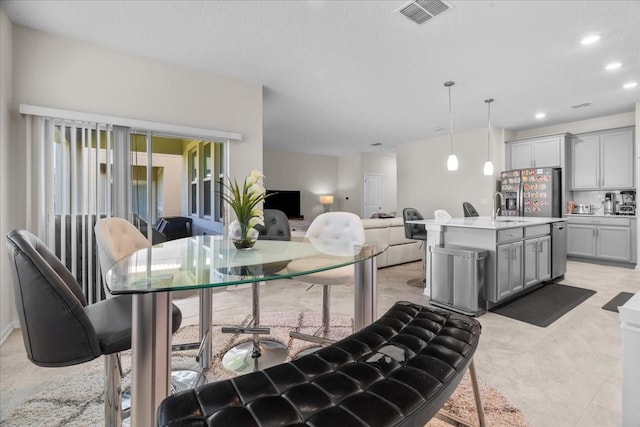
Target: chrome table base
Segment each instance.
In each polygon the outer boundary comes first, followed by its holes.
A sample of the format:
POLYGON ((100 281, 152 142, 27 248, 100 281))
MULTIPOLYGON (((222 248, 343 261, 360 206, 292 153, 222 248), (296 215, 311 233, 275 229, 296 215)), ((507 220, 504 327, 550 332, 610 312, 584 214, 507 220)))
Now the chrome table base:
POLYGON ((242 343, 232 348, 223 356, 222 363, 225 368, 240 373, 248 373, 264 369, 281 363, 285 361, 289 353, 287 346, 279 342, 270 340, 260 340, 255 343, 252 341, 242 343))

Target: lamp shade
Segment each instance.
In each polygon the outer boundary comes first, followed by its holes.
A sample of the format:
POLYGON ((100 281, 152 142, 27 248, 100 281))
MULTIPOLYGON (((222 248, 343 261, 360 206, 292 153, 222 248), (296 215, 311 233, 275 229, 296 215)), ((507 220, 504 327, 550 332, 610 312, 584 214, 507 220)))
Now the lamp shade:
POLYGON ((334 196, 332 195, 321 195, 319 198, 320 205, 321 204, 333 204, 334 202, 334 196))

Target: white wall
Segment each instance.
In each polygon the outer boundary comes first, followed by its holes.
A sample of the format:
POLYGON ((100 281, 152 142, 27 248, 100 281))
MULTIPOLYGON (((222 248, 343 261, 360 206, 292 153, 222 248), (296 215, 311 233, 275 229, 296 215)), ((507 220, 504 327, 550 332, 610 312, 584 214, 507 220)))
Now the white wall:
POLYGON ((339 163, 339 202, 336 207, 342 211, 351 212, 357 215, 361 215, 363 203, 363 177, 360 152, 351 155, 341 156, 338 161, 339 163))
POLYGON ((491 137, 492 145, 492 160, 494 164, 494 176, 483 176, 483 166, 487 159, 487 129, 480 129, 454 134, 454 151, 459 161, 459 170, 449 172, 446 167, 446 161, 450 151, 449 134, 440 137, 401 144, 396 147, 397 169, 397 203, 399 215, 403 208, 410 207, 418 209, 425 218, 432 218, 435 209, 445 209, 454 217, 463 217, 462 202, 469 201, 483 217, 490 215, 492 208, 491 198, 496 188, 496 180, 504 166, 504 129, 493 128, 491 137))
POLYGON ((265 149, 264 154, 264 181, 266 189, 279 190, 301 190, 301 213, 305 219, 313 220, 316 216, 324 212, 324 207, 319 202, 319 195, 334 195, 334 204, 330 209, 334 211, 338 210, 338 158, 333 156, 326 156, 265 149))
MULTIPOLYGON (((6 30, 8 18, 2 11, 2 79, 13 83, 13 97, 7 98, 3 95, 1 103, 6 106, 10 99, 12 140, 7 144, 5 114, 2 119, 2 147, 9 145, 11 169, 6 171, 12 178, 11 185, 2 201, 2 219, 8 213, 7 229, 25 227, 26 207, 23 196, 26 192, 26 163, 24 129, 24 119, 16 114, 21 103, 85 112, 241 133, 244 141, 230 143, 230 177, 242 179, 253 169, 262 169, 262 88, 259 84, 248 83, 139 56, 127 54, 14 25, 6 30), (9 212, 5 200, 9 200, 13 212, 9 212), (13 79, 6 73, 13 68, 13 79)), ((6 298, 11 280, 1 280, 0 287, 3 304, 12 298, 6 298)), ((7 327, 3 319, 2 328, 7 327)))
POLYGON ((7 250, 3 238, 10 229, 12 222, 12 213, 9 208, 14 203, 9 192, 9 183, 11 159, 12 157, 10 139, 10 107, 12 99, 12 72, 13 68, 12 25, 4 9, 0 7, 0 235, 3 241, 0 245, 0 343, 4 340, 13 327, 12 320, 17 318, 14 307, 14 298, 11 285, 11 273, 9 269, 7 250))
POLYGON ((340 210, 362 215, 362 209, 364 175, 368 173, 382 175, 383 187, 383 212, 396 211, 396 201, 397 187, 395 154, 391 153, 358 153, 342 157, 326 156, 264 149, 264 163, 265 185, 268 189, 301 191, 301 211, 305 218, 311 220, 324 211, 324 207, 319 204, 319 195, 328 194, 334 195, 334 203, 331 207, 332 211, 340 210))
POLYGON ((242 178, 253 169, 262 169, 262 85, 226 78, 212 73, 190 69, 181 66, 124 53, 14 25, 14 108, 23 103, 79 111, 240 133, 244 141, 231 143, 230 152, 230 176, 242 178))

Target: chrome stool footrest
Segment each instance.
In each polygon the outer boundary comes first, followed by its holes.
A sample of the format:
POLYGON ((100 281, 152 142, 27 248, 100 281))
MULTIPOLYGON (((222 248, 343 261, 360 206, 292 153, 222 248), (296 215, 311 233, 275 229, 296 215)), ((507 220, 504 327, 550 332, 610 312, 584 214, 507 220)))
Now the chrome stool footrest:
POLYGON ((251 334, 270 334, 270 328, 266 327, 253 327, 247 326, 248 327, 239 326, 225 326, 221 328, 221 333, 228 333, 251 334))

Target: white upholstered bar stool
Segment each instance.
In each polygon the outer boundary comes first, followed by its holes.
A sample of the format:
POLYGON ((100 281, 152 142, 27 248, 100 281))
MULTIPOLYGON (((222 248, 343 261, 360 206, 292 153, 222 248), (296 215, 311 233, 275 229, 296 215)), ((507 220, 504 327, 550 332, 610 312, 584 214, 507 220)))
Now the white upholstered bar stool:
MULTIPOLYGON (((98 220, 94 228, 100 265, 104 283, 106 283, 105 276, 117 261, 141 249, 148 248, 152 245, 145 236, 131 223, 125 219, 116 217, 111 217, 98 220)), ((172 392, 188 389, 206 382, 206 378, 199 372, 188 370, 177 370, 172 372, 172 392)), ((206 335, 200 342, 172 345, 172 351, 191 350, 198 350, 196 360, 202 357, 206 335)), ((170 283, 173 279, 173 275, 167 275, 167 279, 170 283)), ((172 303, 172 310, 180 310, 172 303)), ((192 295, 195 291, 186 291, 188 295, 192 295)), ((105 294, 109 295, 105 285, 105 294)))
MULTIPOLYGON (((320 255, 316 257, 294 260, 287 266, 287 270, 291 273, 315 270, 331 264, 330 256, 354 256, 353 250, 354 246, 361 245, 365 243, 365 233, 361 219, 355 214, 347 212, 327 212, 316 217, 309 227, 305 235, 320 251, 326 250, 326 256, 320 255)), ((330 287, 336 285, 349 285, 354 283, 354 265, 349 265, 342 267, 318 272, 306 275, 294 277, 293 279, 314 285, 322 285, 323 289, 322 308, 322 323, 319 329, 312 335, 295 332, 290 333, 290 337, 309 341, 324 345, 332 342, 328 337, 330 326, 330 287)))
POLYGON ((439 210, 434 210, 434 218, 437 220, 445 221, 446 220, 452 219, 452 217, 446 210, 438 209, 439 210))

